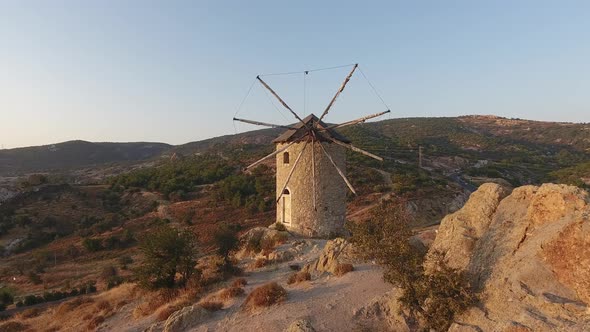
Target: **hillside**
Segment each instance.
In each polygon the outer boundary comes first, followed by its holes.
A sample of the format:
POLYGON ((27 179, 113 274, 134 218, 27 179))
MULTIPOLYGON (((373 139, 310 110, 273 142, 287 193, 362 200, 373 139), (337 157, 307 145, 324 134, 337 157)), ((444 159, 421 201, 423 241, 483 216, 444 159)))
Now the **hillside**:
MULTIPOLYGON (((238 225, 241 233, 254 226, 271 224, 274 219, 274 159, 269 160, 251 171, 243 172, 243 167, 272 151, 271 141, 281 130, 265 129, 176 146, 154 143, 109 143, 69 142, 50 146, 0 151, 2 158, 0 182, 0 255, 0 288, 6 287, 20 299, 32 294, 81 287, 93 281, 103 291, 112 279, 103 275, 104 269, 116 270, 117 280, 130 278, 131 274, 127 268, 140 258, 136 241, 159 225, 166 224, 195 231, 204 252, 211 252, 215 232, 225 225, 238 225), (30 173, 43 170, 44 175, 30 173), (10 172, 24 175, 7 176, 10 172)), ((416 229, 426 229, 439 223, 444 216, 461 208, 473 190, 482 182, 494 182, 514 187, 551 181, 587 187, 590 139, 588 125, 552 123, 476 116, 454 118, 427 118, 393 119, 345 128, 341 131, 357 146, 384 157, 383 163, 352 152, 348 154, 347 173, 359 196, 348 195, 347 219, 354 222, 367 220, 372 210, 380 201, 395 198, 403 200, 412 215, 412 226, 416 229), (418 167, 420 148, 422 152, 422 167, 418 167)))
MULTIPOLYGON (((342 129, 342 133, 349 137, 355 145, 383 156, 387 160, 417 164, 419 146, 421 146, 426 167, 448 166, 455 169, 459 168, 473 176, 500 177, 515 185, 541 182, 550 179, 548 173, 590 160, 590 124, 546 122, 503 118, 492 116, 464 116, 444 118, 405 118, 379 121, 342 129), (480 160, 486 160, 475 169, 471 168, 480 160), (449 157, 454 159, 451 163, 449 157)), ((74 141, 45 146, 0 150, 0 176, 24 174, 34 172, 74 170, 85 168, 95 170, 116 166, 141 164, 149 160, 167 159, 174 155, 181 156, 208 153, 235 158, 237 153, 241 156, 261 156, 273 150, 270 141, 280 133, 281 129, 264 129, 233 135, 228 135, 176 146, 160 143, 93 143, 81 141, 74 141)), ((117 169, 111 171, 118 173, 125 170, 117 169)), ((77 175, 82 178, 87 171, 77 175)), ((363 159, 355 156, 355 160, 363 159)))
POLYGON ((149 143, 145 142, 127 143, 95 143, 83 141, 69 141, 61 143, 41 146, 0 150, 0 175, 20 174, 32 172, 60 171, 74 169, 82 167, 102 165, 110 163, 118 163, 135 162, 160 156, 164 152, 170 149, 170 145, 162 143, 149 143))
MULTIPOLYGON (((405 247, 399 241, 406 242, 418 263, 402 260, 404 268, 415 264, 425 268, 411 280, 416 285, 427 281, 428 288, 414 287, 416 294, 388 273, 398 263, 394 260, 364 255, 362 242, 339 238, 327 240, 292 237, 285 232, 263 227, 252 228, 241 237, 241 248, 234 254, 234 261, 245 273, 220 279, 212 284, 192 284, 181 290, 144 290, 132 281, 94 295, 85 295, 60 303, 27 309, 0 323, 0 328, 65 330, 130 331, 352 331, 587 331, 590 326, 588 314, 589 290, 588 229, 589 193, 573 186, 548 184, 511 189, 490 183, 481 186, 461 209, 445 217, 432 244, 422 241, 423 248, 412 234, 391 240, 371 242, 375 252, 386 251, 385 257, 398 256, 409 257, 407 252, 391 251, 405 247), (251 243, 267 239, 275 242, 265 250, 253 251, 251 243), (473 294, 473 301, 465 306, 459 305, 460 291, 473 294), (411 310, 414 301, 420 301, 423 311, 411 310), (469 280, 469 287, 457 286, 469 280)), ((209 277, 211 260, 204 257, 197 266, 209 277)), ((395 219, 388 219, 383 228, 397 226, 395 219)), ((412 273, 409 268, 394 270, 401 275, 412 273)))

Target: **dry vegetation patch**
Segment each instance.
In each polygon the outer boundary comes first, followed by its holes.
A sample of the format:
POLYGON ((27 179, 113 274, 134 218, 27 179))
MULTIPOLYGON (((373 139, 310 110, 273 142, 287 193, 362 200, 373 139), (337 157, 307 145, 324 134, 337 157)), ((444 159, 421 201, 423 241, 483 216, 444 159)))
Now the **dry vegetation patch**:
POLYGON ((299 272, 293 273, 288 279, 287 283, 290 285, 292 284, 296 284, 301 282, 311 280, 311 275, 309 272, 301 271, 299 272))
POLYGON ((223 303, 218 301, 203 301, 199 303, 199 307, 200 306, 208 311, 212 312, 221 310, 223 307, 223 303))
POLYGON ((354 268, 352 264, 348 263, 339 263, 336 267, 334 273, 337 276, 341 276, 349 272, 355 271, 354 270, 354 268))
POLYGON ((224 289, 219 293, 219 297, 222 299, 226 300, 244 295, 245 293, 244 289, 241 287, 236 287, 232 286, 224 289))
POLYGON ((24 331, 28 329, 28 325, 25 324, 21 322, 15 321, 11 321, 4 323, 0 323, 0 332, 13 332, 24 331))
POLYGON ((164 321, 166 320, 175 312, 190 304, 191 303, 184 301, 186 302, 181 302, 174 304, 167 305, 157 311, 156 318, 159 321, 164 321))
POLYGON ((22 312, 12 320, 0 326, 0 331, 19 331, 23 330, 32 331, 75 331, 94 330, 108 318, 116 313, 115 307, 122 301, 131 301, 138 295, 134 290, 134 286, 129 284, 125 284, 102 293, 91 296, 82 296, 71 299, 55 307, 46 309, 30 308, 22 312))
POLYGON ((94 299, 87 297, 80 297, 60 304, 54 314, 55 318, 60 318, 65 316, 73 311, 78 308, 82 306, 86 307, 94 303, 94 299))
POLYGON ((87 325, 88 329, 95 329, 101 324, 105 321, 105 317, 101 315, 97 315, 99 316, 95 316, 87 325))
POLYGON ((246 308, 266 307, 283 302, 287 299, 287 291, 283 287, 274 282, 269 283, 254 289, 249 295, 244 302, 243 307, 246 308))
POLYGON ((243 287, 247 285, 247 280, 244 278, 238 278, 234 280, 231 285, 233 287, 243 287))
POLYGON ((264 258, 259 258, 254 261, 253 266, 255 268, 261 268, 268 265, 270 263, 268 259, 264 258))
POLYGON ((36 317, 40 315, 43 311, 41 308, 30 308, 23 311, 16 315, 16 317, 21 319, 22 320, 23 320, 36 317))

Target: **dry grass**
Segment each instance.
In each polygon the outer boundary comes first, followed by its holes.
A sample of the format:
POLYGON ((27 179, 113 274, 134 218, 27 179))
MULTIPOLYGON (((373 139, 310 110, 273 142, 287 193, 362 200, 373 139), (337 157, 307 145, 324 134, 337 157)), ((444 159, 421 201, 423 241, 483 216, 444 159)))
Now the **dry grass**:
POLYGON ((173 313, 181 309, 181 307, 172 305, 170 306, 166 306, 162 309, 158 311, 156 315, 156 319, 159 321, 164 321, 168 319, 173 313))
POLYGON ((144 301, 138 305, 133 311, 133 317, 138 318, 151 315, 156 312, 156 318, 162 321, 175 311, 179 310, 186 306, 190 305, 198 299, 198 293, 200 292, 200 288, 196 290, 191 288, 184 288, 186 289, 174 290, 163 290, 156 292, 147 292, 143 294, 144 301))
POLYGON ((163 306, 175 300, 178 300, 180 293, 180 291, 176 289, 166 289, 153 292, 145 292, 143 296, 145 300, 136 307, 133 312, 133 317, 138 318, 151 315, 163 306))
POLYGON ((105 317, 101 315, 99 315, 95 317, 88 323, 87 328, 93 330, 95 329, 101 324, 105 321, 105 317))
POLYGON ((253 264, 253 267, 256 268, 260 268, 265 266, 269 264, 269 260, 265 258, 257 258, 253 264))
POLYGON ((341 263, 337 265, 335 270, 334 273, 337 276, 341 276, 349 272, 355 271, 354 270, 354 268, 352 264, 346 263, 341 263))
POLYGON ((299 272, 297 272, 291 275, 290 276, 287 282, 289 285, 294 284, 296 284, 305 281, 311 280, 311 275, 309 272, 305 272, 301 271, 299 272))
POLYGON ((112 308, 111 304, 105 300, 102 300, 96 303, 96 308, 100 310, 107 311, 111 310, 112 308))
POLYGON ((219 293, 219 298, 226 300, 232 298, 238 297, 244 295, 245 293, 244 289, 241 287, 236 287, 232 286, 224 289, 219 293))
POLYGON ((79 297, 69 301, 60 304, 54 314, 55 318, 63 317, 67 315, 76 309, 82 306, 88 306, 94 302, 94 298, 84 297, 79 297))
POLYGON ((24 320, 36 317, 40 315, 43 311, 41 308, 29 308, 17 314, 16 317, 22 320, 24 320))
POLYGON ((0 331, 3 332, 13 332, 24 331, 28 329, 27 325, 21 322, 17 321, 11 321, 4 323, 0 323, 0 331))
POLYGON ((200 306, 205 309, 212 312, 221 310, 223 307, 223 303, 218 301, 202 301, 204 302, 200 302, 199 305, 200 306))
POLYGON ((287 291, 282 287, 275 282, 271 282, 257 288, 252 291, 246 299, 243 305, 244 308, 268 307, 269 306, 280 303, 286 300, 287 296, 287 291))
POLYGON ((247 285, 247 280, 244 278, 238 278, 234 280, 231 285, 233 287, 243 287, 247 285))

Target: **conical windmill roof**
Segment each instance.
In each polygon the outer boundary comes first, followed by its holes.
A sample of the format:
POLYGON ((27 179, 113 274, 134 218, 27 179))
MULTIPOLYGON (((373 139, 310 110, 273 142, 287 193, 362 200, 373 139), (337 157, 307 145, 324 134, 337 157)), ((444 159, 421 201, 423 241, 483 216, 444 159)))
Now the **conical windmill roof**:
POLYGON ((331 142, 330 138, 334 139, 347 144, 351 142, 347 138, 332 129, 325 129, 330 127, 313 114, 311 114, 303 119, 303 123, 299 122, 297 124, 293 125, 294 129, 289 129, 274 140, 273 143, 285 143, 298 140, 311 133, 308 127, 313 128, 319 141, 324 141, 331 142))

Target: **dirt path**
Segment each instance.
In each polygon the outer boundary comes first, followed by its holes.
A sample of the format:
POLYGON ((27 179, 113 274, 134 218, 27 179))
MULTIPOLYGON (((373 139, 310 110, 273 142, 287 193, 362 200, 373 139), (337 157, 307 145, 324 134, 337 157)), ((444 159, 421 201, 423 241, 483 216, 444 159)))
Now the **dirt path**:
POLYGON ((382 280, 382 270, 376 266, 368 264, 355 266, 356 270, 341 277, 325 276, 319 279, 293 286, 286 285, 285 280, 290 272, 281 267, 276 271, 270 273, 264 272, 247 278, 251 284, 247 287, 246 292, 250 292, 255 287, 272 280, 277 280, 288 292, 288 299, 284 304, 276 305, 253 313, 243 312, 240 308, 243 298, 236 302, 229 308, 217 313, 210 321, 192 330, 202 332, 222 331, 227 332, 261 331, 282 331, 297 319, 308 319, 317 331, 349 331, 358 325, 353 313, 373 299, 391 290, 391 286, 382 280))
MULTIPOLYGON (((245 312, 240 308, 245 298, 240 298, 228 308, 215 315, 213 319, 192 331, 234 331, 238 332, 249 331, 281 331, 298 319, 308 319, 318 331, 348 331, 356 324, 352 313, 374 298, 390 290, 392 286, 382 281, 382 270, 377 266, 370 264, 362 264, 355 266, 356 270, 341 277, 337 277, 327 274, 316 279, 296 285, 286 285, 287 277, 294 272, 288 266, 294 264, 304 265, 316 259, 325 245, 326 240, 307 240, 310 244, 303 254, 290 261, 250 273, 246 278, 248 282, 246 293, 251 292, 254 288, 271 281, 275 281, 282 285, 288 291, 288 298, 285 303, 260 310, 253 313, 245 312)), ((286 243, 285 248, 291 245, 286 243)))

